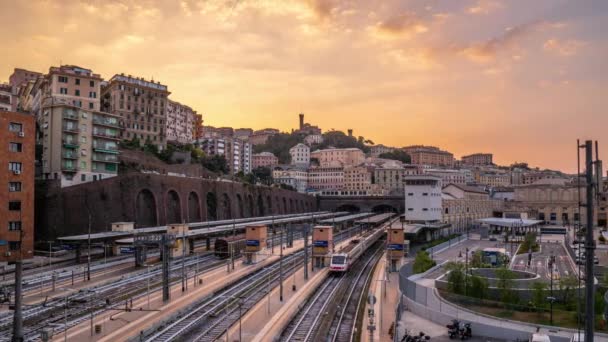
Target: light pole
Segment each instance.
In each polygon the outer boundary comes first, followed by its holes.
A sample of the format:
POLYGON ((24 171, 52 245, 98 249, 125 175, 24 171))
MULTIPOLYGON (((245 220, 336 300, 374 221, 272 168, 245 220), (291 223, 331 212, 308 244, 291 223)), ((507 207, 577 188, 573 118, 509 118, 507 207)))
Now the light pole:
POLYGON ((469 249, 468 246, 465 250, 465 285, 464 283, 465 287, 465 296, 467 296, 467 285, 468 267, 468 261, 469 249))

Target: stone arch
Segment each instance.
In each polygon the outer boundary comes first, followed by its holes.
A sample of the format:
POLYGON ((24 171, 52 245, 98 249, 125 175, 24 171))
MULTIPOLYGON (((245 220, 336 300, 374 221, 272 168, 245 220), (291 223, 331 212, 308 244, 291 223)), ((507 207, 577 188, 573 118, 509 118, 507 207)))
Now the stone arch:
POLYGON ((231 205, 230 197, 225 193, 222 195, 221 206, 221 215, 220 219, 230 219, 232 218, 231 205))
POLYGON ((281 213, 281 208, 280 204, 279 197, 275 196, 274 204, 275 202, 274 214, 280 215, 281 213))
POLYGON ((255 215, 255 211, 253 198, 251 194, 247 195, 247 201, 248 213, 248 217, 254 217, 255 215))
POLYGON ((341 212, 339 211, 354 212, 360 212, 361 210, 359 207, 353 204, 345 204, 338 206, 336 209, 336 211, 341 212))
POLYGON ((258 216, 265 216, 265 209, 262 197, 261 195, 258 195, 257 200, 257 206, 258 216))
POLYGON ((238 194, 236 195, 237 199, 237 214, 239 218, 244 218, 244 211, 243 200, 240 194, 238 194))
POLYGON ((287 201, 285 197, 284 196, 282 200, 283 202, 283 214, 287 214, 288 211, 287 206, 287 201))
POLYGON ((212 221, 217 220, 217 198, 214 192, 208 192, 206 196, 207 219, 207 221, 212 221))
POLYGON ((198 194, 193 191, 189 193, 188 198, 188 222, 198 222, 202 221, 200 206, 200 202, 198 194))
POLYGON ((147 189, 142 189, 138 194, 136 198, 135 223, 136 227, 147 227, 154 226, 158 225, 157 209, 156 200, 154 195, 151 191, 147 189))
POLYGON ((266 200, 266 206, 268 213, 268 215, 272 215, 273 214, 273 210, 271 196, 269 195, 267 195, 266 200))
POLYGON ((378 213, 395 212, 396 214, 397 210, 397 209, 391 205, 387 204, 380 204, 378 205, 377 205, 372 208, 372 212, 378 213))
POLYGON ((289 213, 294 213, 294 206, 293 199, 290 198, 289 201, 289 213))
POLYGON ((178 194, 175 190, 170 190, 167 192, 166 205, 166 218, 167 224, 178 223, 182 223, 181 206, 181 200, 178 194))

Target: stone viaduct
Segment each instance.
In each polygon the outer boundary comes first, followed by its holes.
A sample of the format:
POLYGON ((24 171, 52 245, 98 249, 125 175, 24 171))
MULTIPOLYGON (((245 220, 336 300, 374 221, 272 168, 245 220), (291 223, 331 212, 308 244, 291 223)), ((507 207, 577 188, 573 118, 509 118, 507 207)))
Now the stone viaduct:
POLYGON ((404 196, 318 196, 319 210, 328 211, 339 211, 362 212, 386 212, 390 211, 399 213, 403 213, 405 208, 404 196))
POLYGON ((92 232, 109 231, 111 222, 135 222, 137 228, 185 222, 199 222, 214 220, 304 212, 317 210, 317 203, 314 197, 287 190, 264 186, 256 186, 235 182, 139 173, 127 173, 112 178, 65 188, 61 188, 54 182, 38 183, 36 188, 35 229, 37 241, 51 240, 59 236, 82 234, 86 234, 90 223, 92 232))

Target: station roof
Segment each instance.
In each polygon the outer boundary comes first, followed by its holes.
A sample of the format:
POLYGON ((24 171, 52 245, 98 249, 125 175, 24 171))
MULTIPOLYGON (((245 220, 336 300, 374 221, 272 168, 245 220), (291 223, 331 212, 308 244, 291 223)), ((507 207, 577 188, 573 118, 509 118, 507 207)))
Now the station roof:
MULTIPOLYGON (((196 236, 216 233, 233 229, 240 229, 255 224, 276 224, 296 222, 309 219, 313 217, 317 219, 346 215, 348 212, 338 212, 334 213, 324 212, 307 213, 271 216, 258 217, 230 220, 223 220, 193 223, 188 224, 190 230, 185 236, 196 236)), ((158 227, 139 228, 129 231, 112 231, 90 234, 91 241, 115 240, 132 237, 137 234, 146 234, 163 233, 167 231, 168 226, 156 226, 158 227)), ((80 235, 59 237, 58 240, 65 242, 83 242, 89 239, 89 234, 84 234, 80 235)))
POLYGON ((394 213, 382 213, 384 214, 380 214, 369 217, 359 220, 355 221, 355 223, 373 223, 375 224, 381 222, 394 216, 396 214, 394 213))
POLYGON ((486 218, 482 219, 479 219, 475 222, 483 223, 496 226, 505 227, 528 227, 537 225, 543 222, 542 220, 519 219, 515 218, 486 218))
POLYGON ((329 224, 342 223, 355 220, 361 218, 367 217, 372 215, 372 213, 370 212, 364 212, 366 213, 361 213, 353 214, 345 216, 334 218, 318 221, 318 223, 323 224, 329 224))

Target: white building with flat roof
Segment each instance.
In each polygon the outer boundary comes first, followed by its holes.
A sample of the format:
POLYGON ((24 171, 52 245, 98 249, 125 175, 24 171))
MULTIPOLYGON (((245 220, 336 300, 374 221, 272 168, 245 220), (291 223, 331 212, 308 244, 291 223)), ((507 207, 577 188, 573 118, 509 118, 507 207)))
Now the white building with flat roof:
POLYGON ((310 152, 310 148, 306 145, 302 143, 299 143, 291 148, 290 148, 289 152, 291 156, 291 164, 297 166, 308 167, 310 163, 310 159, 311 157, 310 152))
POLYGON ((405 207, 405 218, 406 222, 412 222, 416 223, 423 222, 439 222, 442 218, 442 183, 441 178, 429 175, 409 175, 404 177, 405 207))

